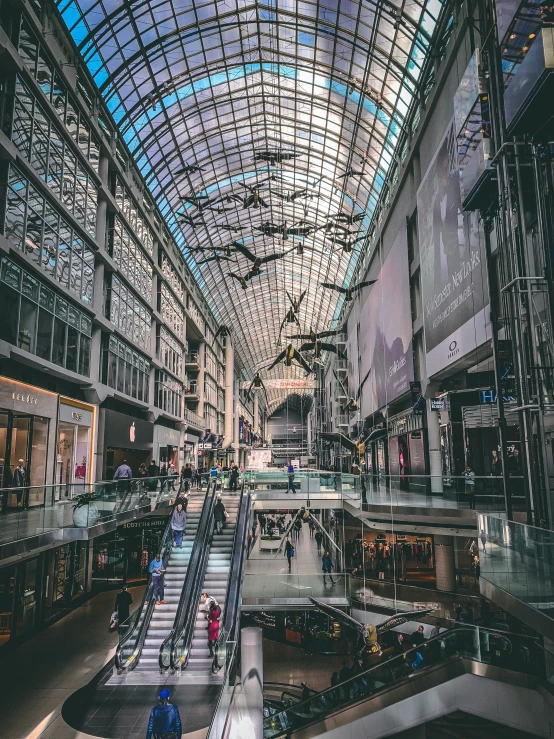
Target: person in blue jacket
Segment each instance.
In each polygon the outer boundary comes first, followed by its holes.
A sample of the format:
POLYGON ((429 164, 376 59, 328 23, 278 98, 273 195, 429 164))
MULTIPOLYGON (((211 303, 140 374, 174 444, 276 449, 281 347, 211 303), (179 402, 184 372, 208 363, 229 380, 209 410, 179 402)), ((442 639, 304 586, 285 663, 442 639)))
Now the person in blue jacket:
POLYGON ((152 708, 149 719, 146 739, 161 739, 166 736, 171 735, 178 739, 182 739, 182 728, 180 716, 177 706, 169 702, 170 690, 164 687, 159 694, 159 701, 158 705, 152 708))

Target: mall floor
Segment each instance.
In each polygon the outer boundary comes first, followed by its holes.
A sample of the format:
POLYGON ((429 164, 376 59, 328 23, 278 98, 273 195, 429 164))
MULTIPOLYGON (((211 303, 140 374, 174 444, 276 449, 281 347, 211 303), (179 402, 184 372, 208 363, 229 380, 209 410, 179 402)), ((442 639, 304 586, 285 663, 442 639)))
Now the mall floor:
MULTIPOLYGON (((115 592, 106 592, 98 595, 52 626, 0 659, 0 693, 1 739, 84 739, 88 736, 68 726, 61 716, 62 705, 71 693, 87 684, 114 655, 117 642, 117 632, 109 631, 109 619, 114 606, 115 592)), ((135 607, 140 603, 143 588, 131 588, 135 607)))

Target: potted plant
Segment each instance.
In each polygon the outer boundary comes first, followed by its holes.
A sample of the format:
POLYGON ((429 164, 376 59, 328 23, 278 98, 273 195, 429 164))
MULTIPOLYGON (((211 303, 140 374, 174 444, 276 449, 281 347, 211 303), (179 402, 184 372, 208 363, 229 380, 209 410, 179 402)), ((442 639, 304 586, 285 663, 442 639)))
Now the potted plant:
POLYGON ((84 493, 75 497, 73 501, 73 521, 75 526, 78 527, 85 528, 96 524, 100 517, 100 513, 94 502, 96 498, 95 493, 84 493))

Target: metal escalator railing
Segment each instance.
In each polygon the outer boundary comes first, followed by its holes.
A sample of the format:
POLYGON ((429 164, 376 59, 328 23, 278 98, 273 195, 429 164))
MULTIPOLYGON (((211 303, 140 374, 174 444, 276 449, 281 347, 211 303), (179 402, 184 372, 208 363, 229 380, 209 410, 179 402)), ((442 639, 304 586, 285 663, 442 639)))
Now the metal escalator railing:
POLYGON ((210 549, 209 544, 212 535, 214 523, 214 508, 216 500, 216 484, 209 483, 205 501, 202 511, 199 524, 197 538, 191 557, 172 631, 161 645, 159 653, 159 665, 161 673, 169 669, 173 673, 186 667, 190 652, 190 646, 194 630, 199 600, 210 549))
POLYGON ((243 480, 241 487, 240 495, 231 560, 231 567, 228 580, 227 594, 223 624, 223 630, 229 640, 235 639, 241 599, 242 585, 246 555, 251 499, 250 493, 245 491, 245 485, 243 480))
POLYGON ((206 739, 220 739, 224 734, 224 728, 227 722, 229 708, 232 701, 235 681, 235 675, 238 663, 238 638, 237 629, 240 622, 240 608, 245 564, 247 557, 247 541, 249 529, 251 502, 251 494, 245 490, 245 481, 243 478, 237 516, 237 520, 233 545, 223 624, 216 650, 217 670, 224 668, 223 681, 206 739))
MULTIPOLYGON (((153 582, 151 576, 131 627, 120 640, 115 657, 115 665, 118 673, 129 671, 135 668, 140 658, 149 625, 155 605, 153 593, 153 582)), ((164 567, 170 555, 172 543, 171 519, 168 519, 161 543, 160 550, 161 560, 164 567)))
POLYGON ((551 681, 552 677, 544 650, 537 639, 520 635, 465 625, 443 633, 422 645, 360 672, 349 679, 316 694, 305 700, 301 700, 280 710, 273 710, 268 706, 270 715, 264 718, 264 739, 289 736, 294 731, 324 720, 335 712, 342 711, 359 702, 367 700, 407 679, 412 680, 428 668, 457 659, 467 659, 487 664, 492 664, 520 673, 551 681))
POLYGON ((239 620, 239 615, 242 592, 243 579, 247 548, 247 539, 249 531, 249 522, 251 502, 251 494, 245 491, 244 479, 241 486, 231 558, 231 562, 226 593, 227 593, 223 621, 221 625, 214 664, 214 671, 218 671, 227 664, 228 650, 227 645, 236 641, 236 631, 239 620), (223 662, 219 665, 219 659, 223 656, 223 662))

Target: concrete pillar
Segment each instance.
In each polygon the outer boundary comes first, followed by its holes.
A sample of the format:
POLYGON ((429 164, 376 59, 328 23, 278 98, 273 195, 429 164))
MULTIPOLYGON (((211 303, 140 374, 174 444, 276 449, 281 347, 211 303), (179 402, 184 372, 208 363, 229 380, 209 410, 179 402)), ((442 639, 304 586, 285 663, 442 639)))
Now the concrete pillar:
POLYGON ((199 399, 197 410, 198 416, 204 417, 204 411, 205 397, 204 392, 205 370, 205 342, 200 342, 198 349, 198 361, 199 369, 197 379, 197 383, 199 399))
POLYGON ((259 393, 255 391, 253 401, 253 432, 258 434, 259 426, 259 393))
POLYGON ((431 493, 443 493, 442 462, 440 446, 440 421, 439 413, 430 410, 430 403, 426 399, 427 431, 427 437, 429 453, 431 484, 431 493))
POLYGON ((246 627, 241 630, 241 679, 243 692, 249 717, 252 723, 252 739, 263 739, 263 636, 262 629, 255 627, 246 627))
POLYGON ((225 395, 224 399, 225 419, 223 447, 224 449, 233 443, 234 439, 233 429, 234 407, 234 348, 230 336, 227 336, 225 350, 225 395))
POLYGON ((455 591, 455 571, 454 548, 454 537, 450 536, 435 535, 434 539, 435 551, 436 585, 437 590, 446 591, 455 591))
POLYGON ((107 201, 100 199, 97 206, 96 225, 96 240, 99 246, 102 250, 106 250, 106 240, 107 218, 107 201))
POLYGON ((108 183, 109 157, 104 156, 100 156, 99 163, 99 175, 102 182, 106 187, 108 183))

